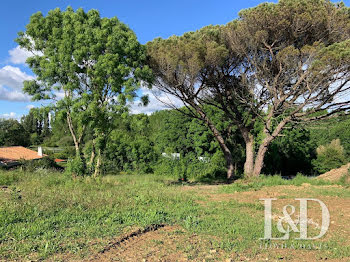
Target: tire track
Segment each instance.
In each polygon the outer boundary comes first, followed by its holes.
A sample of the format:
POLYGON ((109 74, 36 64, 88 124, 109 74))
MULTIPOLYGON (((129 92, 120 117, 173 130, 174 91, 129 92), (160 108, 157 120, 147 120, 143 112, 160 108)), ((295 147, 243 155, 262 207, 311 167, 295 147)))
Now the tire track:
POLYGON ((89 261, 100 261, 103 257, 105 253, 107 253, 112 250, 115 252, 114 255, 115 256, 119 254, 132 245, 134 245, 138 242, 139 238, 146 234, 150 232, 153 232, 165 227, 167 225, 163 224, 153 224, 149 226, 148 226, 143 229, 140 229, 132 232, 112 243, 107 246, 100 251, 98 253, 94 258, 89 261))

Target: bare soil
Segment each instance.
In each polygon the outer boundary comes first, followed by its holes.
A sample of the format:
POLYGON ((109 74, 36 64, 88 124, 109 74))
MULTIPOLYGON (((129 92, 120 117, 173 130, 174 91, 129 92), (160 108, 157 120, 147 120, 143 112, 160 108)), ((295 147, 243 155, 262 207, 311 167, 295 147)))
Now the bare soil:
MULTIPOLYGON (((212 249, 209 241, 201 236, 195 234, 191 234, 179 226, 176 225, 172 226, 167 225, 147 230, 140 230, 134 231, 113 241, 100 252, 89 258, 85 261, 205 261, 315 261, 350 261, 350 258, 335 259, 331 259, 325 251, 321 253, 317 250, 297 249, 286 248, 282 249, 270 248, 262 248, 257 255, 253 258, 249 255, 249 250, 241 254, 237 254, 233 253, 228 255, 224 251, 212 249)), ((301 186, 282 186, 268 187, 255 191, 228 193, 222 193, 218 190, 219 186, 185 186, 180 189, 186 191, 191 190, 207 199, 206 201, 201 200, 199 203, 204 206, 208 201, 213 202, 229 201, 233 200, 242 203, 262 203, 260 198, 278 198, 274 207, 282 216, 282 207, 288 204, 293 204, 297 205, 295 198, 308 198, 314 194, 327 205, 331 216, 331 222, 329 230, 324 239, 327 240, 338 238, 344 240, 344 245, 350 246, 350 199, 318 194, 316 190, 326 190, 339 189, 340 186, 313 186, 309 184, 304 184, 301 186)), ((310 203, 307 216, 312 218, 310 224, 316 229, 321 223, 320 206, 316 203, 310 203)))
POLYGON ((347 164, 337 169, 330 170, 330 171, 323 174, 317 177, 316 179, 320 179, 332 181, 337 181, 342 178, 342 176, 347 174, 350 167, 350 163, 347 164))

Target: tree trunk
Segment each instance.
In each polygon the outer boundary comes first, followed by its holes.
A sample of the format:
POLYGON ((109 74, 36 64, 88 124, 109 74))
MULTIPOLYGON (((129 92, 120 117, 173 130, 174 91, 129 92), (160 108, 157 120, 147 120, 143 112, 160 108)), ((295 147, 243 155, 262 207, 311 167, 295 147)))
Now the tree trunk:
POLYGON ((253 176, 254 164, 254 140, 251 140, 246 143, 246 158, 244 166, 244 175, 248 177, 249 177, 253 176))
POLYGON ((254 138, 252 134, 247 129, 243 128, 240 129, 245 142, 246 148, 245 152, 246 154, 246 158, 244 166, 244 175, 248 177, 249 177, 253 176, 254 164, 254 138))
POLYGON ((264 141, 260 146, 258 151, 254 165, 253 176, 257 177, 258 176, 259 176, 263 167, 264 163, 264 158, 268 148, 270 142, 264 141))
POLYGON ((227 172, 227 178, 228 180, 232 180, 236 170, 233 160, 231 152, 230 151, 226 154, 225 155, 226 164, 227 172))
POLYGON ((282 130, 291 118, 292 117, 287 117, 278 124, 274 130, 272 134, 270 134, 267 128, 270 128, 271 124, 271 122, 267 122, 267 127, 264 128, 264 135, 266 136, 263 141, 259 148, 254 165, 253 177, 254 176, 259 176, 261 173, 264 163, 264 158, 269 146, 274 139, 280 134, 282 130))
POLYGON ((221 149, 223 151, 226 162, 227 174, 227 180, 232 180, 235 173, 235 168, 231 151, 230 150, 227 146, 223 137, 219 131, 206 115, 200 108, 196 107, 195 107, 197 111, 205 122, 212 132, 215 138, 218 142, 221 149))
POLYGON ((95 139, 93 139, 92 142, 92 150, 90 160, 88 164, 89 170, 91 172, 90 175, 94 170, 94 165, 93 167, 95 160, 96 156, 95 151, 95 139))
POLYGON ((101 154, 101 149, 98 149, 97 162, 96 161, 95 171, 93 176, 96 177, 100 175, 101 171, 100 169, 102 160, 101 159, 102 155, 101 154))
POLYGON ((80 147, 79 142, 75 133, 74 130, 72 122, 72 120, 69 113, 67 113, 67 121, 70 132, 74 142, 76 153, 76 155, 80 154, 80 147))
POLYGON ((211 128, 214 134, 214 136, 218 142, 224 154, 224 155, 226 162, 227 174, 227 178, 228 180, 232 180, 234 176, 235 172, 235 168, 233 158, 231 152, 227 146, 222 136, 217 129, 213 126, 209 128, 211 128))

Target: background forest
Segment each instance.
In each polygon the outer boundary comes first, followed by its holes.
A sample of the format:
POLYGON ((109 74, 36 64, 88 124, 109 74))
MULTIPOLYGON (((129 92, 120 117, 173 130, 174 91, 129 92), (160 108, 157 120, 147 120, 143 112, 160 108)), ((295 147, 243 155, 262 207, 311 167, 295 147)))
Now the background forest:
MULTIPOLYGON (((222 153, 210 130, 198 120, 190 118, 175 110, 162 110, 149 115, 141 114, 120 114, 115 121, 115 127, 109 137, 105 154, 103 167, 104 173, 124 172, 131 173, 154 173, 170 175, 179 178, 185 178, 199 180, 225 178, 225 161, 222 153), (173 159, 170 153, 180 153, 180 159, 173 159), (168 157, 164 157, 161 153, 166 153, 168 157)), ((310 123, 302 127, 288 127, 283 132, 272 144, 265 158, 264 174, 280 174, 284 176, 293 176, 299 173, 306 175, 317 175, 338 167, 348 162, 350 151, 350 118, 345 116, 326 120, 316 125, 310 123)), ((48 110, 34 108, 19 121, 13 119, 0 121, 0 146, 22 145, 35 148, 41 144, 44 148, 44 152, 53 158, 69 159, 74 157, 75 153, 73 141, 66 124, 64 120, 49 114, 48 110)), ((242 166, 244 162, 244 147, 242 138, 234 127, 223 122, 219 125, 221 129, 230 129, 230 146, 234 155, 237 177, 242 176, 242 166)), ((83 151, 86 156, 90 156, 92 144, 91 134, 87 134, 85 138, 86 142, 83 151)), ((255 132, 259 133, 261 126, 257 125, 255 132)), ((213 111, 213 115, 216 114, 218 119, 220 113, 213 111)))

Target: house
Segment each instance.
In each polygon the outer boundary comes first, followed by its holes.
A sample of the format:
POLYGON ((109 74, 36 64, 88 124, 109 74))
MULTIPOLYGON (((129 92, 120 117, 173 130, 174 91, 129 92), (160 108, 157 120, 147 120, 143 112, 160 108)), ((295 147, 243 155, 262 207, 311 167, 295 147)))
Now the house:
POLYGON ((42 148, 40 147, 38 148, 38 152, 31 150, 21 146, 14 146, 10 147, 0 147, 0 166, 5 166, 9 167, 13 166, 18 165, 21 160, 35 160, 39 159, 48 156, 42 153, 42 148))

